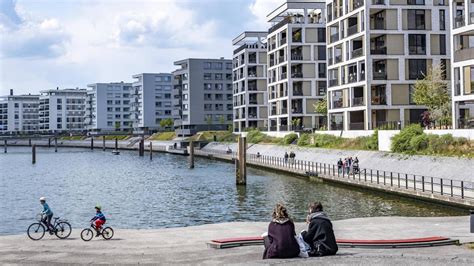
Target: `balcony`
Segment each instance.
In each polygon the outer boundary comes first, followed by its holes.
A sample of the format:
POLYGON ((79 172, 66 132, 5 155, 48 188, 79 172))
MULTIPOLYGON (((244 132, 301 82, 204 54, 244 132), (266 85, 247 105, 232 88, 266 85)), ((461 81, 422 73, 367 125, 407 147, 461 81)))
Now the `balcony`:
POLYGON ((274 26, 270 27, 270 29, 268 31, 269 34, 275 31, 285 25, 291 22, 291 17, 289 16, 287 17, 286 17, 281 21, 275 24, 274 26))
POLYGON ((287 73, 281 73, 280 77, 280 81, 281 80, 287 79, 287 73))
POLYGON ((280 112, 280 115, 284 115, 289 113, 288 112, 287 108, 282 108, 280 112))
POLYGON ((303 56, 300 54, 292 54, 291 56, 291 60, 303 60, 303 56))
POLYGON ((371 104, 374 105, 385 105, 387 104, 386 99, 386 95, 379 95, 377 96, 372 96, 371 100, 371 104))
POLYGON ((352 83, 357 82, 357 73, 353 72, 355 73, 349 73, 348 78, 348 83, 352 83))
POLYGON ((300 72, 295 72, 293 73, 292 73, 291 77, 294 78, 303 78, 303 74, 300 72))
POLYGON ((358 33, 358 26, 356 23, 355 25, 349 26, 347 36, 350 36, 355 34, 358 33))
POLYGON ((338 85, 338 79, 331 79, 333 80, 329 80, 329 87, 339 86, 338 85))
POLYGON ((339 34, 338 32, 334 34, 331 34, 330 38, 330 42, 332 43, 338 41, 339 39, 339 34))
POLYGON ((332 108, 334 109, 341 108, 345 107, 343 106, 343 102, 342 99, 338 100, 332 102, 332 108))
POLYGON ((354 97, 352 100, 352 106, 354 107, 359 106, 363 106, 364 104, 364 97, 354 97))
POLYGON ((286 61, 286 60, 285 56, 279 56, 278 59, 278 63, 282 63, 286 61))
POLYGON ((455 17, 454 22, 454 28, 457 28, 465 26, 465 24, 464 15, 459 15, 455 17))
POLYGON ((303 92, 301 88, 294 88, 293 91, 293 96, 303 96, 303 92))
POLYGON ((461 49, 454 52, 454 62, 457 62, 466 60, 470 59, 474 59, 474 47, 471 48, 461 49))
POLYGON ((342 55, 336 55, 335 58, 334 63, 336 64, 342 62, 342 55))
POLYGON ((373 79, 376 80, 386 80, 387 78, 387 74, 385 70, 381 71, 374 71, 373 74, 373 79))
POLYGON ((387 48, 385 47, 377 47, 373 49, 371 49, 371 54, 374 55, 386 55, 387 53, 387 48))
POLYGON ((375 5, 385 5, 385 0, 372 0, 372 4, 375 5))

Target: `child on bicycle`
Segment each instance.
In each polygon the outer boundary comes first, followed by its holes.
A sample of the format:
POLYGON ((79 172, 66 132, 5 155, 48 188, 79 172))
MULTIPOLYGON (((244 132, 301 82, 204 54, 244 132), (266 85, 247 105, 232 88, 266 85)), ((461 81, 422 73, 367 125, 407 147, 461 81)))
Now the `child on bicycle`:
POLYGON ((96 205, 95 207, 96 213, 94 217, 92 218, 90 222, 93 223, 97 234, 96 235, 97 238, 100 234, 100 230, 105 223, 106 221, 106 219, 104 215, 101 211, 101 207, 100 205, 96 205))
POLYGON ((42 213, 44 216, 43 220, 42 221, 47 227, 47 229, 50 233, 51 234, 53 233, 51 229, 52 227, 51 222, 52 216, 53 218, 53 213, 49 206, 46 202, 46 198, 44 197, 40 197, 40 203, 43 207, 43 209, 42 213))

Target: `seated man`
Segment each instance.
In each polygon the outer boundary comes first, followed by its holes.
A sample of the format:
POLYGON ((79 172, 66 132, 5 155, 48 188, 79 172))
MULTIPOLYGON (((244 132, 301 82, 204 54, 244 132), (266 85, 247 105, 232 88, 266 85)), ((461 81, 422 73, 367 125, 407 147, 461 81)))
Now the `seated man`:
POLYGON ((320 202, 316 202, 309 205, 309 214, 307 218, 308 230, 301 233, 304 241, 309 244, 311 248, 310 252, 308 252, 310 256, 320 256, 335 255, 338 250, 338 248, 331 221, 323 211, 323 207, 320 202))

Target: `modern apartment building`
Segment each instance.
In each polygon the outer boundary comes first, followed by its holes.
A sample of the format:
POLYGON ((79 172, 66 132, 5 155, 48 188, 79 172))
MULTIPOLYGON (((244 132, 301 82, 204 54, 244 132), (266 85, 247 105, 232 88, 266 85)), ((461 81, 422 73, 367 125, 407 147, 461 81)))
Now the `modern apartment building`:
POLYGON ((452 80, 453 120, 454 128, 474 128, 474 2, 470 0, 469 1, 457 0, 451 0, 450 5, 450 15, 452 23, 452 35, 451 42, 453 47, 451 56, 453 61, 451 70, 452 76, 452 80))
POLYGON ((132 83, 116 82, 112 82, 110 83, 96 83, 88 85, 87 96, 85 106, 85 129, 94 132, 127 131, 132 130, 131 103, 132 83))
POLYGON ((325 116, 320 114, 316 113, 314 105, 326 96, 326 49, 325 0, 287 0, 268 15, 267 20, 273 24, 268 30, 267 43, 268 78, 269 126, 269 131, 285 131, 321 128, 326 125, 325 116))
MULTIPOLYGON (((426 110, 424 106, 415 105, 411 96, 417 79, 423 79, 433 65, 444 65, 445 70, 450 70, 449 40, 450 32, 449 26, 448 3, 444 0, 327 0, 328 90, 329 128, 333 130, 367 130, 386 126, 396 128, 412 123, 419 123, 422 113, 426 110)), ((449 71, 445 71, 446 78, 449 79, 449 71)))
POLYGON ((137 80, 133 82, 132 99, 132 109, 133 127, 136 132, 146 132, 161 129, 160 124, 160 120, 173 118, 172 113, 173 108, 172 101, 174 98, 172 86, 172 74, 168 73, 142 73, 132 76, 137 80))
POLYGON ((85 101, 86 97, 86 89, 67 89, 57 90, 51 89, 53 90, 46 90, 40 91, 39 104, 38 111, 39 109, 39 130, 45 132, 53 133, 60 132, 83 131, 84 129, 85 101))
POLYGON ((13 95, 13 90, 11 90, 9 95, 0 97, 0 134, 33 133, 38 131, 38 115, 39 95, 13 95))
POLYGON ((176 97, 173 101, 174 110, 173 115, 179 118, 175 122, 175 130, 178 135, 190 135, 202 130, 225 130, 232 124, 233 116, 232 73, 232 60, 222 58, 218 59, 198 59, 190 58, 174 62, 179 68, 173 72, 174 80, 174 93, 176 97))
POLYGON ((268 115, 267 72, 267 51, 266 40, 267 32, 243 32, 232 41, 232 44, 237 47, 233 53, 233 90, 234 122, 233 126, 234 132, 242 132, 246 129, 251 128, 257 128, 267 131, 268 115))

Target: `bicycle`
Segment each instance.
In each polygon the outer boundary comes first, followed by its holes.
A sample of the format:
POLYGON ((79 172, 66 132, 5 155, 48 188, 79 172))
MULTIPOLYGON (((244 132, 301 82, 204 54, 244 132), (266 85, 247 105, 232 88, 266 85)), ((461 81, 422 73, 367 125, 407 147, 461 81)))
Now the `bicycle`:
POLYGON ((46 223, 45 215, 40 213, 37 217, 38 222, 33 223, 29 226, 27 230, 27 234, 30 239, 35 241, 43 238, 46 231, 50 231, 51 234, 55 234, 58 238, 62 239, 66 239, 71 235, 72 229, 70 225, 67 220, 60 219, 60 217, 54 217, 54 222, 51 229, 46 223))
MULTIPOLYGON (((90 227, 91 228, 86 228, 81 231, 81 239, 85 241, 90 241, 94 237, 94 233, 97 231, 95 226, 93 222, 91 222, 90 227)), ((101 235, 105 240, 109 240, 113 237, 114 233, 114 230, 110 227, 101 227, 101 229, 99 231, 99 235, 101 235)))

